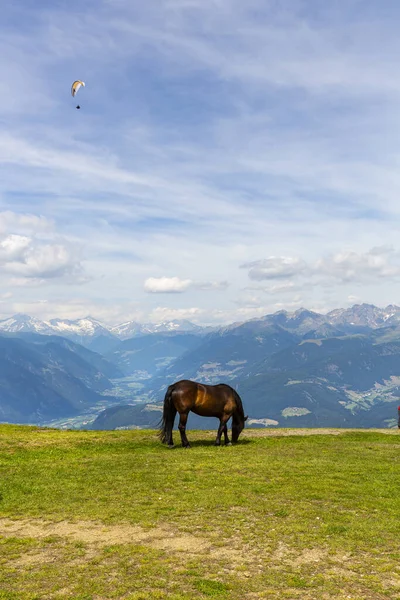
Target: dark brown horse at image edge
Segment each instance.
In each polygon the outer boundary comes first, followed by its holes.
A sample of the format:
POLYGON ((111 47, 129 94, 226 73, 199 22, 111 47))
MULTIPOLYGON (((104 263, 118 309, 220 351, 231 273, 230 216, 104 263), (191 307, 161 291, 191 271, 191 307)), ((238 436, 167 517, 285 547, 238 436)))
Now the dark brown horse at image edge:
POLYGON ((220 422, 215 443, 216 447, 220 445, 222 433, 224 433, 225 446, 230 444, 227 423, 232 416, 232 442, 236 443, 248 417, 244 415, 241 398, 235 390, 227 384, 207 385, 187 380, 182 380, 169 386, 164 399, 163 416, 161 421, 159 434, 161 441, 170 447, 174 446, 172 432, 177 411, 180 416, 178 428, 181 436, 182 446, 186 448, 190 447, 186 434, 186 425, 189 411, 191 411, 200 416, 219 418, 220 422))

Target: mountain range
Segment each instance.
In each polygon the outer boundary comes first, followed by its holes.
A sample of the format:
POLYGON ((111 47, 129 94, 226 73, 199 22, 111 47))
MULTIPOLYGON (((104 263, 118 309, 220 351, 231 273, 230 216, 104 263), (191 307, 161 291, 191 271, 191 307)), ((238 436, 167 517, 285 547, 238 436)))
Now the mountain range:
POLYGON ((0 332, 32 332, 47 335, 55 334, 70 338, 73 337, 82 341, 100 336, 113 337, 119 340, 126 339, 150 333, 173 332, 195 332, 199 333, 210 329, 196 325, 186 320, 175 320, 162 322, 155 324, 150 323, 144 324, 133 321, 129 321, 113 326, 109 326, 89 316, 79 319, 74 320, 64 319, 53 319, 45 321, 39 319, 22 313, 18 313, 6 319, 0 320, 0 332))
MULTIPOLYGON (((129 321, 112 326, 104 324, 90 316, 74 320, 64 319, 52 319, 44 321, 25 314, 19 313, 0 321, 0 332, 30 332, 48 335, 61 335, 65 337, 75 336, 82 341, 100 336, 114 337, 121 340, 153 333, 172 333, 189 332, 195 334, 204 334, 214 331, 234 330, 241 326, 243 322, 232 324, 226 327, 220 327, 200 326, 187 320, 175 320, 144 324, 134 321, 129 321)), ((337 326, 341 331, 354 332, 358 328, 376 328, 395 324, 400 322, 400 307, 392 304, 382 309, 368 303, 345 309, 336 309, 326 314, 321 314, 302 308, 292 313, 282 310, 259 319, 253 319, 247 322, 257 328, 259 323, 263 322, 278 325, 288 330, 304 333, 326 327, 332 327, 332 333, 337 326)))
POLYGON ((90 406, 103 401, 103 393, 114 386, 109 378, 117 378, 123 376, 118 368, 99 355, 62 337, 27 333, 20 333, 17 338, 14 334, 4 334, 0 336, 0 421, 4 422, 41 424, 45 420, 80 414, 90 406))
MULTIPOLYGON (((199 344, 183 353, 146 381, 142 391, 154 405, 149 412, 145 405, 130 407, 113 407, 110 415, 107 410, 93 423, 93 427, 127 427, 131 424, 142 426, 155 426, 157 405, 160 411, 166 387, 174 381, 187 378, 212 384, 223 381, 228 383, 239 391, 250 417, 249 426, 288 426, 387 427, 396 425, 400 378, 400 307, 390 306, 383 309, 364 304, 322 315, 305 309, 290 313, 283 311, 241 323, 236 323, 203 336, 199 344)), ((195 427, 210 428, 209 421, 190 415, 190 420, 195 427)))
MULTIPOLYGON (((60 319, 42 321, 26 315, 16 315, 0 322, 0 421, 46 423, 53 419, 76 418, 94 407, 91 419, 93 428, 153 427, 159 419, 165 390, 171 382, 186 378, 213 384, 224 380, 240 392, 251 426, 300 426, 389 427, 396 425, 397 405, 400 395, 400 307, 393 305, 381 308, 366 303, 322 314, 304 309, 293 312, 281 311, 258 318, 217 328, 201 327, 184 320, 145 325, 129 322, 114 326, 107 326, 90 317, 73 321, 60 319)), ((189 427, 213 428, 211 420, 190 415, 189 427)))

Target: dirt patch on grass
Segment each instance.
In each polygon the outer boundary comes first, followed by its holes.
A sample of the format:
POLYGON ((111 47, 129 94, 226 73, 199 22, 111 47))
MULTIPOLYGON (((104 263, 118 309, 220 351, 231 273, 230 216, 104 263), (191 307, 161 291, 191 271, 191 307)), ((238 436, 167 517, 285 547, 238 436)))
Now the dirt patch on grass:
POLYGON ((0 536, 7 537, 25 537, 39 539, 55 536, 72 541, 80 542, 89 545, 105 546, 127 544, 144 544, 157 549, 195 553, 203 552, 211 548, 211 542, 202 537, 186 534, 182 535, 168 527, 162 526, 146 529, 139 526, 125 525, 104 525, 99 523, 87 521, 69 522, 48 522, 40 520, 14 520, 3 518, 0 522, 0 536))
POLYGON ((28 552, 13 560, 13 567, 21 567, 23 568, 33 566, 39 564, 50 563, 59 561, 61 557, 62 553, 54 549, 45 548, 38 551, 28 552))
MULTIPOLYGON (((328 600, 351 597, 346 591, 350 586, 356 586, 355 598, 376 599, 385 597, 378 593, 370 593, 367 584, 363 587, 362 574, 358 574, 357 564, 353 564, 355 557, 342 551, 332 555, 327 548, 315 546, 300 551, 280 541, 272 548, 261 550, 243 544, 239 547, 231 547, 235 540, 206 538, 206 534, 199 535, 181 531, 168 525, 163 525, 149 529, 129 524, 107 525, 97 522, 85 521, 69 522, 65 521, 53 522, 37 519, 20 519, 0 518, 0 537, 31 538, 43 541, 42 548, 28 549, 18 557, 14 556, 9 559, 11 569, 36 572, 37 566, 54 564, 57 569, 60 564, 71 570, 75 568, 92 568, 88 563, 93 559, 93 568, 99 563, 114 577, 114 572, 122 575, 127 567, 125 561, 135 568, 137 557, 134 553, 130 558, 129 545, 137 545, 167 553, 151 559, 160 562, 160 569, 167 564, 169 573, 180 573, 184 564, 203 565, 212 581, 230 577, 243 586, 247 586, 243 582, 248 580, 250 589, 240 597, 246 599, 279 598, 279 590, 275 595, 254 589, 253 584, 265 575, 271 576, 271 571, 277 574, 277 585, 283 585, 279 573, 287 571, 306 580, 316 573, 323 575, 328 582, 337 581, 347 587, 334 596, 320 590, 300 590, 290 589, 290 598, 328 600), (119 549, 114 553, 105 548, 112 545, 128 545, 127 549, 119 549), (118 561, 120 555, 122 560, 120 568, 118 561), (71 547, 71 541, 77 548, 71 547)), ((384 583, 384 587, 397 593, 400 585, 400 576, 390 573, 384 583)), ((66 587, 61 590, 53 590, 51 594, 43 597, 72 597, 73 591, 66 587)))
POLYGON ((276 550, 271 554, 271 561, 279 564, 285 563, 293 567, 298 567, 313 563, 318 563, 326 558, 328 552, 326 549, 320 548, 305 549, 299 554, 282 542, 279 542, 276 550))
POLYGON ((180 535, 176 536, 170 535, 164 537, 160 537, 150 540, 150 545, 155 548, 173 552, 178 551, 192 553, 201 553, 210 549, 211 545, 207 540, 189 535, 180 535))
POLYGON ((348 554, 343 553, 329 554, 328 548, 319 547, 307 548, 298 553, 295 549, 291 548, 282 542, 279 542, 276 549, 272 552, 270 557, 271 563, 286 564, 292 567, 298 568, 304 566, 314 564, 319 564, 324 565, 324 569, 329 567, 327 565, 339 565, 344 566, 347 562, 352 560, 352 557, 348 554))
MULTIPOLYGON (((36 540, 47 540, 62 544, 71 542, 82 544, 82 555, 67 562, 78 565, 91 559, 99 553, 103 547, 115 545, 137 545, 156 550, 163 551, 170 555, 175 555, 179 561, 179 553, 184 553, 188 559, 191 555, 195 560, 208 561, 212 564, 222 563, 229 572, 236 572, 237 568, 245 565, 250 571, 260 572, 259 556, 249 548, 237 548, 219 543, 214 545, 212 540, 200 535, 182 532, 166 525, 156 527, 148 529, 133 525, 104 525, 100 523, 87 521, 69 522, 51 522, 38 519, 30 520, 14 520, 3 517, 0 521, 0 537, 32 538, 36 540)), ((51 546, 28 551, 12 561, 15 567, 27 568, 46 563, 56 562, 62 560, 62 549, 51 546)))
POLYGON ((318 548, 308 549, 303 550, 301 554, 291 561, 292 566, 296 567, 300 566, 304 564, 318 563, 326 558, 327 552, 326 550, 318 548))

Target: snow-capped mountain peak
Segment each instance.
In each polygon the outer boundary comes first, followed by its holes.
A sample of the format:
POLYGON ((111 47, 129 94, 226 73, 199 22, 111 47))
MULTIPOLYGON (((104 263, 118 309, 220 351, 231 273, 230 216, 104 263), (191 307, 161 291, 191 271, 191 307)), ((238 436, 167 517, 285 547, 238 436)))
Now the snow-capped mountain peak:
POLYGON ((8 333, 27 332, 51 335, 58 335, 68 337, 78 341, 82 337, 92 337, 102 335, 111 337, 112 334, 107 327, 91 317, 74 320, 62 319, 56 318, 49 321, 43 321, 37 318, 24 314, 16 314, 9 318, 0 321, 0 330, 8 333))
MULTIPOLYGON (((41 334, 62 336, 83 344, 90 344, 99 337, 111 338, 123 340, 134 337, 154 333, 191 333, 204 334, 211 330, 218 330, 222 332, 239 327, 243 322, 232 324, 221 328, 202 327, 185 320, 178 320, 164 321, 160 323, 139 323, 135 321, 126 321, 116 326, 109 326, 90 316, 74 320, 57 318, 46 321, 25 314, 19 313, 0 321, 0 332, 17 333, 24 333, 31 332, 41 334)), ((282 311, 250 321, 255 324, 258 322, 274 323, 287 329, 300 331, 304 332, 323 325, 377 328, 385 326, 396 325, 400 322, 400 307, 393 305, 381 308, 368 304, 360 304, 344 309, 335 309, 324 315, 304 309, 300 309, 292 313, 282 311)))
POLYGON ((157 324, 151 323, 140 324, 140 323, 133 321, 124 322, 109 329, 112 333, 121 339, 126 339, 140 335, 152 333, 183 332, 199 332, 205 329, 186 320, 173 320, 171 321, 165 321, 157 324))
POLYGON ((204 328, 194 324, 187 320, 172 320, 170 321, 166 321, 156 324, 147 324, 146 326, 149 331, 156 332, 192 332, 199 331, 204 328))
POLYGON ((110 333, 108 328, 92 317, 87 317, 75 320, 61 319, 52 319, 50 323, 54 331, 59 333, 61 335, 68 333, 73 333, 77 335, 91 336, 98 335, 109 335, 110 333))
POLYGON ((121 339, 127 339, 131 337, 145 333, 143 325, 134 321, 128 321, 115 326, 110 328, 110 332, 121 339))
POLYGON ((394 305, 390 305, 385 308, 379 308, 373 305, 364 303, 356 305, 346 309, 337 309, 330 312, 326 315, 328 322, 334 325, 346 323, 351 325, 364 326, 376 328, 393 323, 394 324, 400 321, 400 307, 394 305))
POLYGON ((49 322, 40 320, 40 319, 22 313, 18 313, 10 317, 0 321, 0 331, 4 331, 12 333, 21 332, 33 332, 45 334, 52 332, 52 328, 49 322))
POLYGON ((153 333, 178 332, 200 332, 203 328, 188 321, 168 321, 156 324, 151 323, 143 324, 133 321, 128 321, 116 326, 110 327, 89 316, 75 320, 56 318, 46 321, 24 314, 16 314, 11 317, 0 321, 0 331, 11 333, 24 332, 30 332, 42 334, 50 334, 63 336, 79 342, 84 338, 92 339, 99 336, 114 337, 122 340, 141 335, 153 333))

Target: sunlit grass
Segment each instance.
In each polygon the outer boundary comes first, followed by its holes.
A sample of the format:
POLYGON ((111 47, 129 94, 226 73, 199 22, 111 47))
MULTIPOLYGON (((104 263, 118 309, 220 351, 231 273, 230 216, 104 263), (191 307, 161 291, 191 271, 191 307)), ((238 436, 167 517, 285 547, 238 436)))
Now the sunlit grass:
POLYGON ((0 599, 62 598, 155 598, 178 600, 185 598, 352 598, 400 598, 400 476, 400 444, 397 436, 376 432, 343 432, 339 435, 263 436, 248 429, 237 446, 214 448, 214 432, 189 432, 192 450, 168 449, 158 442, 155 431, 88 432, 51 430, 0 425, 0 518, 6 518, 0 530, 0 599), (93 543, 57 534, 34 536, 7 533, 7 523, 20 519, 25 523, 75 523, 79 534, 79 522, 102 523, 106 526, 141 527, 140 531, 168 531, 167 542, 158 546, 150 539, 93 543), (173 545, 174 536, 193 541, 193 547, 182 549, 173 545))

